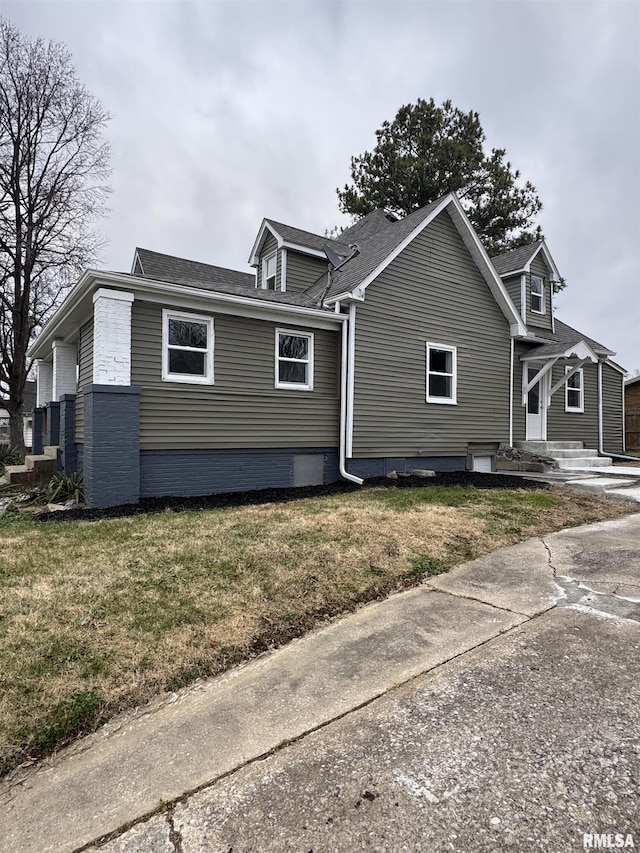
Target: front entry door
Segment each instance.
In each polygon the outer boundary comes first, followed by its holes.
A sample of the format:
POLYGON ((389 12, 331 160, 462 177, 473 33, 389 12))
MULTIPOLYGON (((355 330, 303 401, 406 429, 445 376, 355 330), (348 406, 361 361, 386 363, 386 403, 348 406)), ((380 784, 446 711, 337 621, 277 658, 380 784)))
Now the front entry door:
MULTIPOLYGON (((547 375, 545 375, 538 383, 531 388, 527 395, 526 430, 526 439, 530 441, 541 440, 546 440, 545 394, 547 375)), ((528 382, 534 378, 538 371, 533 368, 528 368, 528 382)))

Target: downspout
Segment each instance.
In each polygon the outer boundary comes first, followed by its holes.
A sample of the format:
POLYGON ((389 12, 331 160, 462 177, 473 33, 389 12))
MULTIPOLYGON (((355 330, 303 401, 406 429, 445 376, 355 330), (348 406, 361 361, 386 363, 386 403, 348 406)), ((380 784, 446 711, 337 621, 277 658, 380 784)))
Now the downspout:
POLYGON ((602 390, 602 361, 598 360, 598 449, 600 454, 604 455, 603 446, 603 413, 602 390))
POLYGON ((356 337, 352 334, 351 309, 356 307, 352 305, 350 308, 349 317, 344 317, 341 328, 342 332, 341 337, 342 350, 341 355, 341 382, 340 405, 340 430, 339 453, 339 472, 344 479, 362 486, 363 480, 346 471, 346 448, 348 423, 353 424, 352 410, 353 400, 353 378, 352 369, 355 359, 351 357, 350 348, 356 337))
POLYGON ((514 369, 514 340, 512 336, 510 339, 510 382, 509 405, 509 446, 513 448, 513 391, 514 369))

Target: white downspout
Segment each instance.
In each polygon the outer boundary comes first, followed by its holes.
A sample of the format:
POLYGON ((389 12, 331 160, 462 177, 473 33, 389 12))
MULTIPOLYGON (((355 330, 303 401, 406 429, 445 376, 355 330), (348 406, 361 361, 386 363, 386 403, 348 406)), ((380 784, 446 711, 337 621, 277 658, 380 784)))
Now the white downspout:
POLYGON ((512 336, 510 339, 510 381, 509 404, 509 446, 513 448, 513 391, 514 369, 514 340, 512 336))
MULTIPOLYGON (((359 485, 363 483, 362 479, 346 471, 346 449, 348 424, 353 424, 352 408, 353 404, 353 365, 355 360, 350 351, 355 340, 352 330, 353 326, 351 308, 356 308, 352 304, 350 308, 349 317, 344 317, 341 328, 342 332, 341 337, 342 350, 341 359, 340 424, 339 459, 339 472, 343 478, 359 485)), ((353 313, 355 319, 355 309, 353 313)))
MULTIPOLYGON (((604 454, 603 445, 603 412, 602 389, 602 362, 598 360, 598 444, 598 449, 601 454, 604 454)), ((584 395, 584 388, 583 393, 584 395)))

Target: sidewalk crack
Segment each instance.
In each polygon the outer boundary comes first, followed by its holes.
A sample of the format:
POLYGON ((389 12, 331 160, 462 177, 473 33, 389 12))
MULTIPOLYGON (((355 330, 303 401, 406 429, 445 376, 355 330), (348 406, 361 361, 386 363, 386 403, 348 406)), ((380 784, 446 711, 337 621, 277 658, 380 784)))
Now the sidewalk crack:
POLYGON ((181 832, 176 827, 174 819, 175 807, 175 803, 171 803, 167 808, 166 817, 169 828, 169 839, 174 849, 175 853, 183 853, 182 838, 181 832))
POLYGON ((540 540, 544 547, 547 552, 548 564, 551 569, 553 573, 553 577, 556 578, 557 576, 557 569, 554 565, 552 561, 552 554, 551 550, 549 546, 544 538, 540 540))

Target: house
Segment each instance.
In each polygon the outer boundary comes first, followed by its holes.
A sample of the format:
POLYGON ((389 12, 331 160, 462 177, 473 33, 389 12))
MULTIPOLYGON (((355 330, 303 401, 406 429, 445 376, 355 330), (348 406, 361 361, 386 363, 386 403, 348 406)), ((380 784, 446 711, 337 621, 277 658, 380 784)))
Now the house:
POLYGON ((493 468, 498 447, 520 441, 571 440, 599 452, 622 452, 622 370, 611 360, 613 352, 554 318, 552 291, 559 274, 544 241, 490 260, 456 196, 451 194, 401 219, 376 210, 332 240, 268 219, 263 220, 249 255, 250 274, 137 249, 130 274, 87 270, 28 351, 38 363, 38 403, 35 413, 34 453, 56 445, 63 470, 83 469, 88 504, 102 506, 137 501, 140 497, 195 494, 351 480, 411 469, 459 470, 493 468))
MULTIPOLYGON (((32 423, 33 411, 36 400, 36 381, 26 380, 23 398, 23 433, 25 446, 30 449, 32 445, 32 423)), ((10 436, 9 413, 1 397, 0 399, 0 443, 10 443, 10 436)))
POLYGON ((640 451, 640 376, 636 376, 626 381, 624 385, 625 418, 626 436, 626 449, 632 451, 640 451))

